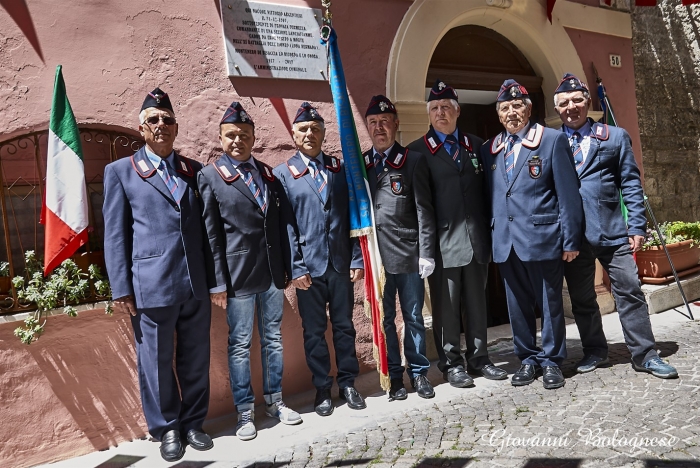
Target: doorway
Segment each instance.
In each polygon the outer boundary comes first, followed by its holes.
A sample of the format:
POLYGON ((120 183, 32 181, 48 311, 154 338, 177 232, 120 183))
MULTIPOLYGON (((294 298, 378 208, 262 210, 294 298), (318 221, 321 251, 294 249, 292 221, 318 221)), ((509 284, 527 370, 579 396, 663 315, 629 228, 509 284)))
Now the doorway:
MULTIPOLYGON (((542 90, 542 80, 519 49, 504 36, 488 28, 475 25, 464 25, 452 29, 445 34, 438 44, 431 58, 425 84, 428 92, 438 78, 457 90, 461 112, 457 124, 461 131, 476 135, 486 141, 501 132, 503 128, 498 119, 495 107, 496 100, 501 84, 511 77, 527 89, 533 104, 531 121, 544 125, 546 111, 544 94, 542 90)), ((488 318, 488 327, 509 323, 504 286, 496 265, 491 263, 489 267, 489 273, 487 289, 489 309, 488 318)))

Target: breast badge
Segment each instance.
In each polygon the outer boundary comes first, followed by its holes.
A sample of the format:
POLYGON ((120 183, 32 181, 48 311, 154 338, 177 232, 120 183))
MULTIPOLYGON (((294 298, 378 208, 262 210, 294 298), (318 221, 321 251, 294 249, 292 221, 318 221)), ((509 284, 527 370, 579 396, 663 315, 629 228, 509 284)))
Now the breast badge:
POLYGON ((528 160, 529 174, 532 179, 536 179, 540 178, 542 171, 542 162, 538 156, 533 156, 532 159, 528 160))
POLYGON ((392 175, 390 178, 391 189, 392 191, 395 195, 399 195, 403 193, 404 187, 402 177, 402 175, 392 175))

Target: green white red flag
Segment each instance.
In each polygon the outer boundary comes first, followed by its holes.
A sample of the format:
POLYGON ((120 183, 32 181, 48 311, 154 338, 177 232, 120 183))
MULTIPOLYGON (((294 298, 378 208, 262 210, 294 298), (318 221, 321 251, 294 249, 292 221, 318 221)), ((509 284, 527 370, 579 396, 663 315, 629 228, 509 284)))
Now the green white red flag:
POLYGON ((88 241, 88 209, 82 148, 80 142, 80 133, 68 99, 60 65, 56 69, 54 90, 49 127, 45 190, 41 221, 45 228, 44 275, 48 274, 88 241))

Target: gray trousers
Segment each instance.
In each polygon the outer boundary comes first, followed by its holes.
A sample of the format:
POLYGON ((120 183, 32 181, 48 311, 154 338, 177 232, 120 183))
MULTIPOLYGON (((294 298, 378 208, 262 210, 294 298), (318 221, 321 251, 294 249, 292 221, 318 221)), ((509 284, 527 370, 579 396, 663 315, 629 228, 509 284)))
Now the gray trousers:
POLYGON ((655 349, 655 342, 648 313, 648 306, 642 292, 632 251, 627 243, 616 246, 593 246, 584 241, 578 257, 573 261, 565 264, 565 276, 572 304, 572 310, 581 338, 584 354, 607 358, 608 347, 597 302, 594 282, 595 268, 595 261, 597 258, 610 277, 612 290, 623 331, 625 341, 635 363, 639 365, 658 355, 655 349))

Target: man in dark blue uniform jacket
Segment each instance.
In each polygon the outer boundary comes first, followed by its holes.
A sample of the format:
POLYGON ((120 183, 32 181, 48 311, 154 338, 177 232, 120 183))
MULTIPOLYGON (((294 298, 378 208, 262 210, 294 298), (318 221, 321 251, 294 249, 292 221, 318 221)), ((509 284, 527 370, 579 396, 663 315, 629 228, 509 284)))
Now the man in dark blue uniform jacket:
POLYGON ((520 368, 512 377, 512 384, 518 386, 531 384, 539 372, 543 372, 543 384, 546 389, 558 388, 566 383, 559 367, 566 357, 565 326, 562 300, 563 262, 571 262, 579 253, 583 231, 583 212, 571 150, 563 134, 529 122, 532 104, 525 88, 513 80, 506 80, 501 87, 496 105, 499 119, 506 130, 482 146, 482 159, 485 166, 491 193, 491 215, 493 260, 497 263, 504 282, 516 353, 523 363, 520 368), (542 312, 541 350, 536 343, 536 328, 535 305, 542 312))
POLYGON ((241 440, 252 440, 257 434, 254 422, 254 395, 251 383, 250 350, 255 318, 259 328, 264 399, 268 416, 278 419, 283 423, 292 425, 302 423, 301 415, 286 406, 282 399, 283 353, 281 331, 284 298, 285 274, 281 243, 282 227, 279 210, 279 194, 283 189, 272 173, 272 168, 251 156, 255 138, 254 122, 238 102, 233 102, 226 110, 220 124, 220 140, 224 153, 218 160, 202 169, 197 178, 204 207, 203 213, 208 239, 207 259, 215 276, 211 282, 216 286, 210 290, 212 302, 226 310, 229 328, 228 355, 230 383, 238 415, 236 434, 241 440))
POLYGON ((585 236, 579 256, 572 262, 565 265, 565 274, 574 316, 580 333, 585 357, 577 365, 577 372, 589 372, 608 363, 608 349, 594 287, 595 262, 597 258, 610 277, 612 289, 627 345, 632 355, 632 365, 635 370, 648 373, 661 378, 673 378, 679 376, 674 368, 660 359, 655 349, 655 343, 644 295, 641 289, 633 253, 641 249, 646 231, 645 209, 639 171, 633 155, 630 137, 624 129, 593 122, 588 116, 591 100, 587 86, 574 75, 565 74, 554 94, 555 107, 563 123, 561 130, 569 138, 578 175, 585 216, 585 236), (628 219, 626 224, 620 206, 620 193, 628 210, 628 219))
POLYGON ((422 312, 424 300, 424 280, 433 272, 434 266, 436 236, 435 219, 430 186, 430 175, 425 156, 402 147, 395 139, 399 124, 395 106, 384 95, 373 96, 365 115, 366 121, 373 147, 363 154, 372 201, 377 232, 378 246, 386 276, 383 301, 384 315, 383 323, 386 336, 390 383, 389 398, 397 400, 407 399, 407 394, 403 382, 404 369, 401 363, 401 353, 395 321, 396 313, 396 296, 398 292, 405 329, 403 348, 411 383, 421 398, 433 398, 434 390, 426 375, 431 364, 426 355, 425 330, 422 312))
POLYGON ((183 457, 186 443, 196 450, 206 450, 214 446, 211 438, 201 430, 208 410, 209 398, 210 322, 211 310, 204 257, 204 239, 201 216, 201 206, 195 178, 202 165, 173 152, 173 145, 178 129, 171 102, 167 94, 157 88, 146 97, 141 110, 139 130, 147 145, 131 157, 116 161, 105 168, 104 189, 105 261, 114 299, 115 312, 130 314, 135 336, 139 381, 143 408, 149 431, 154 438, 161 441, 161 456, 169 462, 183 457))
POLYGON ((328 304, 338 374, 337 379, 341 397, 353 409, 366 408, 365 401, 353 386, 359 370, 355 347, 356 334, 352 320, 354 300, 353 283, 362 280, 364 272, 362 256, 358 240, 350 238, 348 188, 344 166, 338 158, 324 154, 321 149, 325 134, 324 120, 316 109, 305 101, 298 111, 293 123, 293 137, 298 151, 287 162, 277 166, 273 172, 285 188, 281 198, 281 210, 287 229, 285 260, 298 298, 298 305, 304 331, 304 346, 307 364, 312 374, 312 381, 317 390, 314 406, 317 413, 322 416, 330 415, 333 411, 330 389, 333 381, 330 371, 330 356, 325 336, 327 325, 326 308, 328 304))

